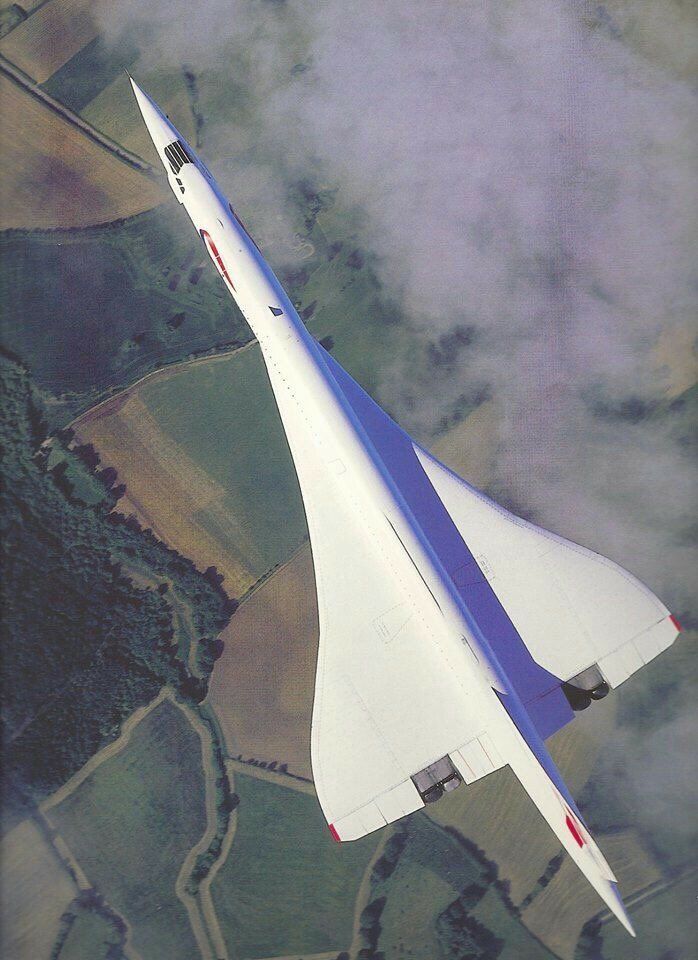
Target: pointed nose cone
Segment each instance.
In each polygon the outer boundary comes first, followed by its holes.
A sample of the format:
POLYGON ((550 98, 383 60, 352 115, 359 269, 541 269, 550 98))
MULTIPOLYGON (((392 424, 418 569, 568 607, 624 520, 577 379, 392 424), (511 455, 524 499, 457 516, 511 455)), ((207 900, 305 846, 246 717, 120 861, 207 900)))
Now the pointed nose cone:
POLYGON ((176 128, 170 122, 151 99, 129 75, 131 85, 144 121, 158 153, 162 156, 165 146, 178 139, 182 139, 176 128))
POLYGON ((614 914, 631 936, 636 937, 635 931, 631 922, 624 904, 617 890, 617 885, 614 883, 610 883, 610 895, 606 901, 609 907, 614 914))

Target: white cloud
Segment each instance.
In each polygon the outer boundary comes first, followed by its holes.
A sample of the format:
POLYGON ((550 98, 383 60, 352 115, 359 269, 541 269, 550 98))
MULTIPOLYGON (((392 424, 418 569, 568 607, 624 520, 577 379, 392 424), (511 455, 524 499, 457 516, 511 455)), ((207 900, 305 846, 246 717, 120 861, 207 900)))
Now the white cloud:
POLYGON ((696 222, 694 96, 689 84, 656 57, 645 57, 620 39, 613 23, 590 27, 588 5, 541 0, 486 5, 442 0, 347 4, 334 0, 210 2, 194 13, 189 3, 129 1, 109 7, 107 26, 115 39, 125 30, 153 37, 146 54, 208 70, 252 96, 256 107, 232 128, 209 119, 204 146, 223 154, 225 141, 262 145, 270 163, 264 175, 241 164, 225 167, 232 191, 256 205, 257 216, 270 223, 283 192, 264 178, 312 170, 340 188, 341 203, 362 207, 367 216, 362 242, 376 252, 379 278, 426 345, 464 324, 475 329, 471 345, 460 350, 448 372, 416 378, 399 363, 386 371, 381 396, 409 427, 426 436, 458 396, 489 387, 503 412, 494 485, 537 517, 538 521, 614 557, 643 578, 682 611, 696 593, 691 571, 698 568, 684 534, 696 500, 695 474, 670 420, 599 415, 599 409, 651 410, 664 399, 669 379, 654 355, 657 340, 694 323, 696 222), (302 61, 308 69, 290 73, 302 61))

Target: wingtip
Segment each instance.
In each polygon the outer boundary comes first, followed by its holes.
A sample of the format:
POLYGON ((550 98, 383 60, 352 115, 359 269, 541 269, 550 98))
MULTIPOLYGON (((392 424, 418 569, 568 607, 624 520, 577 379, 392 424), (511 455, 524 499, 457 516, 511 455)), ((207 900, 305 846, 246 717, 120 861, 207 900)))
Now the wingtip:
POLYGON ((342 842, 338 832, 334 824, 328 824, 328 827, 333 840, 338 843, 342 842))

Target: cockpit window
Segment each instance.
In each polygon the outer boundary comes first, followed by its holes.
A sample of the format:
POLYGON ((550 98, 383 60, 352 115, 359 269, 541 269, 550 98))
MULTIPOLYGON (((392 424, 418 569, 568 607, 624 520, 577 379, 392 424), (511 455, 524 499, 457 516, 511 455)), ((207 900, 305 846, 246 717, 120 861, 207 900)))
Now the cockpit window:
POLYGON ((170 164, 173 174, 177 175, 184 164, 189 163, 193 163, 184 145, 181 141, 177 140, 165 147, 164 152, 170 164))

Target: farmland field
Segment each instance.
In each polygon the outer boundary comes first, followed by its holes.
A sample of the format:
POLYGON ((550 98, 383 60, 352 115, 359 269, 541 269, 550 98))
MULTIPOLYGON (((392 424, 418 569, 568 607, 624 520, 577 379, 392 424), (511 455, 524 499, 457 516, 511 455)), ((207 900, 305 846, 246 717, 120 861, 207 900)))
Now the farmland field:
POLYGON ((83 108, 115 81, 117 77, 122 76, 131 99, 120 105, 122 110, 126 107, 126 112, 137 111, 130 85, 126 72, 138 56, 137 48, 130 42, 126 41, 118 45, 108 45, 101 37, 96 36, 62 65, 42 86, 47 93, 77 113, 83 114, 83 108))
POLYGON ((523 922, 514 916, 505 906, 496 889, 489 889, 483 898, 472 911, 473 918, 487 929, 492 931, 498 939, 502 941, 502 949, 497 960, 550 960, 557 960, 556 954, 549 950, 546 945, 536 938, 534 929, 529 930, 523 922))
POLYGON ((121 954, 116 953, 123 935, 108 918, 92 910, 78 908, 65 937, 62 941, 56 960, 111 960, 112 956, 121 954))
POLYGON ((50 810, 50 819, 68 845, 90 881, 128 921, 132 929, 135 950, 154 960, 189 960, 197 953, 185 908, 176 897, 175 884, 183 860, 205 830, 204 780, 201 765, 201 748, 199 738, 177 708, 165 701, 140 722, 124 750, 99 766, 69 796, 50 810))
POLYGON ((552 960, 551 955, 510 912, 483 865, 464 849, 462 845, 421 812, 401 824, 406 840, 394 870, 387 879, 373 883, 372 899, 386 899, 378 921, 380 928, 378 947, 387 960, 423 960, 428 957, 438 960, 467 954, 467 941, 457 939, 464 934, 460 920, 466 913, 485 929, 475 933, 475 942, 481 950, 493 949, 487 942, 488 934, 506 941, 505 960, 552 960), (474 895, 462 912, 454 904, 465 890, 474 890, 474 895))
POLYGON ((356 892, 377 842, 375 835, 350 844, 337 844, 332 840, 316 800, 306 794, 237 773, 234 786, 240 798, 237 828, 231 851, 212 884, 211 891, 222 931, 234 960, 347 950, 351 937, 356 892))
MULTIPOLYGON (((484 850, 486 856, 497 863, 502 877, 510 882, 512 900, 518 905, 531 891, 551 860, 560 850, 559 842, 548 828, 510 770, 499 771, 445 797, 428 812, 437 822, 454 827, 484 850)), ((615 709, 613 699, 609 697, 557 733, 549 742, 551 753, 573 792, 581 788, 592 770, 601 744, 613 729, 615 709)), ((585 882, 580 878, 578 888, 585 882)))
POLYGON ((55 417, 60 426, 109 390, 138 378, 155 367, 197 351, 209 350, 248 334, 234 305, 223 291, 194 233, 173 230, 179 210, 163 207, 119 224, 79 231, 56 232, 7 233, 0 237, 0 287, 3 293, 3 342, 30 366, 41 390, 62 400, 55 417))
POLYGON ((4 173, 0 195, 0 228, 35 228, 50 229, 88 226, 130 216, 151 208, 164 199, 165 193, 162 184, 124 162, 108 150, 88 137, 85 132, 35 98, 3 73, 0 80, 1 123, 6 133, 3 148, 4 173))
POLYGON ((0 52, 40 84, 47 79, 67 61, 95 37, 98 28, 96 19, 92 14, 93 0, 47 0, 27 19, 0 42, 0 52))
POLYGON ((77 892, 68 873, 59 862, 45 838, 31 821, 25 819, 4 836, 0 848, 3 875, 0 887, 0 954, 8 960, 36 960, 48 958, 59 931, 61 916, 77 892))
POLYGON ((192 461, 204 469, 209 479, 225 492, 219 511, 200 511, 194 515, 197 522, 214 537, 230 544, 255 579, 288 556, 305 537, 305 525, 297 483, 285 438, 258 347, 252 346, 227 358, 182 366, 173 377, 158 378, 143 384, 138 395, 155 422, 171 442, 187 452, 192 461))
MULTIPOLYGON (((559 869, 547 887, 540 892, 523 914, 522 920, 556 955, 566 960, 573 960, 575 948, 584 923, 599 912, 604 907, 594 891, 581 875, 578 869, 569 857, 565 857, 559 869)), ((616 834, 597 836, 599 844, 618 879, 620 891, 627 902, 635 893, 660 879, 661 873, 651 855, 644 848, 636 832, 629 830, 616 834)))
POLYGON ((148 409, 137 396, 127 399, 107 421, 95 418, 82 423, 76 434, 80 441, 95 444, 105 463, 118 463, 119 479, 128 485, 127 501, 116 508, 128 514, 132 509, 143 525, 152 529, 158 537, 192 560, 202 569, 214 565, 225 578, 226 587, 234 596, 244 591, 257 576, 244 565, 237 547, 239 539, 234 524, 234 517, 226 518, 227 536, 214 536, 206 527, 205 520, 219 515, 226 491, 192 460, 188 454, 157 427, 148 409))
POLYGON ((406 842, 395 869, 388 879, 375 884, 371 899, 387 898, 379 919, 381 929, 377 947, 388 960, 403 957, 416 960, 426 957, 439 958, 443 955, 440 948, 437 924, 439 915, 452 903, 463 889, 481 879, 481 866, 466 855, 456 842, 432 823, 422 812, 400 825, 406 834, 406 842))
POLYGON ((662 957, 671 960, 688 960, 695 955, 695 947, 698 940, 698 915, 696 911, 696 899, 698 892, 698 882, 694 871, 683 878, 662 888, 629 911, 638 935, 636 941, 629 938, 618 924, 608 923, 602 927, 603 956, 619 960, 657 960, 662 957))
MULTIPOLYGON (((128 77, 121 71, 84 104, 80 104, 81 116, 99 130, 121 145, 155 166, 160 162, 136 104, 128 77)), ((189 142, 195 143, 196 133, 185 82, 181 71, 171 71, 151 73, 141 68, 138 72, 138 81, 160 106, 162 110, 176 121, 177 128, 189 142)), ((83 86, 80 82, 78 93, 84 95, 83 86)))
POLYGON ((292 772, 310 777, 309 735, 317 642, 316 598, 309 545, 305 545, 293 558, 244 601, 223 635, 225 644, 222 656, 215 665, 209 689, 209 699, 219 719, 229 753, 286 763, 292 772))

